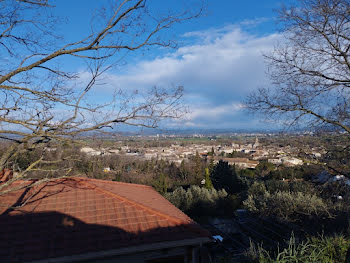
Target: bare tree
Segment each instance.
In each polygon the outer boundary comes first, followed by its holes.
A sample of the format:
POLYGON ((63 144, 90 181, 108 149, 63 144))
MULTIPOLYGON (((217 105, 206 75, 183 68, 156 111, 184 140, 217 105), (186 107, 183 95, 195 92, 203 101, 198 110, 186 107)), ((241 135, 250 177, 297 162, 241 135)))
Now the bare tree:
POLYGON ((345 134, 350 134, 350 24, 350 2, 346 0, 298 0, 295 5, 285 6, 278 10, 279 20, 282 26, 282 33, 283 38, 270 54, 265 55, 269 68, 268 72, 274 86, 267 88, 262 88, 248 96, 246 104, 248 108, 256 112, 260 112, 273 119, 283 121, 289 125, 300 125, 301 127, 322 128, 345 132, 345 134))
MULTIPOLYGON (((10 186, 15 180, 29 178, 33 171, 39 171, 47 173, 43 180, 48 180, 52 174, 52 165, 63 160, 58 159, 54 161, 45 159, 45 149, 82 133, 97 130, 105 130, 119 124, 133 125, 147 127, 156 127, 161 119, 168 118, 178 118, 184 110, 181 100, 183 93, 183 87, 175 87, 171 89, 163 89, 154 87, 147 91, 116 90, 113 96, 103 103, 94 103, 89 94, 96 85, 101 84, 104 74, 124 58, 130 52, 158 47, 172 47, 176 45, 171 39, 167 39, 165 32, 175 24, 199 16, 202 11, 202 3, 179 13, 168 12, 164 17, 152 12, 151 1, 135 0, 112 1, 111 5, 96 12, 89 25, 90 33, 81 39, 68 43, 64 37, 56 33, 55 25, 62 23, 61 18, 54 17, 51 13, 54 6, 47 0, 0 0, 0 116, 0 138, 11 142, 0 157, 0 171, 6 168, 12 168, 17 172, 13 178, 0 185, 0 194, 13 190, 10 186), (16 158, 22 154, 40 148, 42 154, 20 169, 16 164, 16 158), (63 65, 74 61, 86 66, 84 71, 68 71, 63 65)), ((70 175, 68 167, 61 175, 70 175)))

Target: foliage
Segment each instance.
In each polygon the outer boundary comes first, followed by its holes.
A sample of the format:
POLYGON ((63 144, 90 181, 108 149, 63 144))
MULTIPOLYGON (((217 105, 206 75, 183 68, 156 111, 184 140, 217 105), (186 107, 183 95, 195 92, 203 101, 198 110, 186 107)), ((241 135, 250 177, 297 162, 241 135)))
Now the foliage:
POLYGON ((304 170, 306 170, 304 166, 289 167, 283 166, 285 165, 280 165, 277 169, 273 170, 271 170, 268 177, 270 178, 277 179, 299 179, 303 178, 306 173, 308 173, 304 170))
POLYGON ((256 166, 255 170, 257 175, 263 177, 267 176, 271 172, 276 169, 275 165, 266 161, 260 161, 258 165, 256 166))
POLYGON ((214 147, 212 147, 210 152, 207 153, 208 156, 215 156, 215 154, 214 147))
POLYGON ((239 171, 239 175, 242 177, 254 178, 255 176, 255 171, 252 169, 240 169, 239 171))
POLYGON ((185 163, 183 159, 180 166, 180 175, 181 179, 186 180, 188 176, 188 172, 187 174, 185 163))
POLYGON ((205 168, 205 188, 210 189, 214 188, 213 187, 212 180, 211 182, 209 168, 205 168))
POLYGON ((230 194, 240 192, 241 188, 240 182, 239 181, 235 170, 234 167, 232 167, 226 162, 220 160, 216 165, 213 170, 211 174, 211 178, 213 185, 216 189, 224 189, 230 194))
POLYGON ((168 188, 167 185, 167 181, 166 177, 164 173, 160 173, 159 178, 158 176, 154 182, 153 186, 159 193, 164 194, 166 193, 168 188))
POLYGON ((296 221, 300 220, 305 216, 314 216, 323 217, 321 216, 329 217, 330 215, 329 208, 326 202, 321 198, 314 194, 300 192, 282 191, 278 190, 274 192, 269 192, 263 183, 255 182, 248 191, 248 198, 243 203, 246 209, 264 216, 275 216, 281 219, 289 221, 296 221))
POLYGON ((192 186, 186 190, 181 187, 177 188, 171 193, 166 193, 165 196, 170 202, 183 211, 191 215, 211 215, 209 214, 218 215, 218 208, 221 204, 223 200, 227 197, 227 192, 223 189, 218 191, 214 189, 208 189, 197 186, 192 186))
POLYGON ((348 146, 344 146, 342 145, 347 145, 347 141, 343 141, 345 142, 339 142, 338 141, 339 145, 333 145, 331 146, 329 151, 323 157, 321 161, 323 161, 327 163, 328 167, 332 170, 337 173, 346 175, 350 178, 350 161, 349 157, 350 153, 350 147, 348 146))
POLYGON ((287 244, 289 245, 275 256, 260 247, 258 250, 258 254, 259 262, 264 263, 294 263, 298 262, 302 263, 341 263, 345 262, 346 253, 350 245, 350 240, 340 235, 339 236, 327 237, 313 237, 309 238, 305 241, 298 244, 293 235, 287 244))
POLYGON ((226 157, 231 158, 248 158, 249 156, 250 155, 243 152, 238 152, 234 150, 233 149, 232 153, 228 153, 227 152, 226 157))
POLYGON ((270 179, 272 180, 268 180, 264 181, 266 188, 270 193, 274 193, 278 191, 303 192, 301 193, 316 193, 316 191, 312 183, 304 181, 285 181, 270 179))
POLYGON ((195 165, 194 169, 195 171, 195 175, 196 181, 200 182, 203 178, 202 160, 197 150, 196 153, 194 160, 195 165))
POLYGON ((42 149, 37 149, 33 151, 26 151, 19 154, 18 155, 15 160, 15 162, 14 162, 17 169, 21 171, 21 170, 25 170, 29 165, 38 159, 39 159, 42 153, 42 149))

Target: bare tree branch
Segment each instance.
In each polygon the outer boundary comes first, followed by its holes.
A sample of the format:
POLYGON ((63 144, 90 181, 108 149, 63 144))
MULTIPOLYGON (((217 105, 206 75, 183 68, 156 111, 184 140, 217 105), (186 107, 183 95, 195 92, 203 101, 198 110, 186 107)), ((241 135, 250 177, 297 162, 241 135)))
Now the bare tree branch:
MULTIPOLYGON (((146 48, 174 46, 174 41, 165 37, 161 32, 168 30, 174 25, 199 16, 203 10, 203 3, 199 0, 194 1, 200 3, 199 7, 176 13, 170 10, 164 17, 152 12, 152 7, 146 0, 133 0, 113 1, 112 7, 105 9, 98 18, 98 23, 90 23, 91 32, 80 39, 67 43, 63 37, 55 35, 55 24, 59 23, 60 19, 51 15, 52 6, 48 0, 0 0, 0 7, 0 129, 0 138, 12 142, 0 157, 0 171, 6 168, 13 168, 16 175, 9 181, 0 185, 0 192, 9 192, 11 184, 16 181, 30 178, 35 173, 45 174, 45 181, 58 170, 49 166, 54 164, 45 157, 45 147, 49 144, 60 144, 80 134, 96 130, 104 131, 108 128, 114 128, 121 124, 145 127, 156 127, 162 119, 179 117, 185 112, 182 103, 183 87, 165 89, 154 87, 147 91, 130 92, 126 89, 117 91, 105 101, 96 103, 89 97, 106 73, 129 53, 146 48), (76 60, 87 67, 82 71, 68 71, 60 65, 69 60, 76 60), (29 152, 39 152, 38 156, 24 167, 19 168, 17 161, 20 156, 29 152)), ((61 169, 69 176, 69 165, 61 169)), ((60 161, 66 161, 63 157, 60 161)))
POLYGON ((270 118, 283 120, 293 125, 312 128, 327 127, 343 131, 350 134, 350 108, 348 103, 350 98, 350 19, 349 15, 350 3, 344 0, 299 0, 295 5, 282 7, 278 12, 280 22, 283 27, 283 33, 285 44, 277 45, 272 53, 264 55, 269 66, 269 75, 274 87, 260 89, 249 96, 246 102, 247 108, 255 112, 265 113, 270 118))

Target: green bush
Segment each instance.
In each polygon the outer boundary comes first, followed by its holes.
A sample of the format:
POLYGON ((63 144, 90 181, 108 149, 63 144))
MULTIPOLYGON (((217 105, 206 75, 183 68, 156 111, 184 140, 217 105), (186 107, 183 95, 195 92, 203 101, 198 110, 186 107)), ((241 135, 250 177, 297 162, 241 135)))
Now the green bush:
POLYGON ((248 198, 243 203, 244 207, 250 211, 265 216, 274 216, 287 221, 297 221, 301 219, 305 216, 330 216, 328 206, 323 199, 313 194, 299 192, 279 191, 272 193, 264 189, 265 186, 261 184, 254 184, 249 190, 248 198))
POLYGON ((288 182, 279 180, 269 180, 265 181, 266 190, 269 191, 270 193, 274 193, 278 191, 290 191, 290 186, 288 182))
POLYGON ((166 193, 165 196, 169 201, 181 210, 191 215, 204 215, 217 214, 217 207, 219 207, 227 196, 227 192, 223 189, 218 191, 214 189, 210 189, 204 188, 197 186, 191 186, 189 189, 185 190, 181 187, 177 188, 171 193, 166 193))
POLYGON ((248 195, 257 196, 265 194, 267 190, 265 184, 262 182, 256 181, 249 187, 248 191, 248 195))
POLYGON ((274 193, 278 191, 303 192, 301 193, 314 193, 316 192, 314 187, 312 183, 304 181, 285 181, 272 179, 270 180, 264 181, 266 188, 270 193, 274 193))

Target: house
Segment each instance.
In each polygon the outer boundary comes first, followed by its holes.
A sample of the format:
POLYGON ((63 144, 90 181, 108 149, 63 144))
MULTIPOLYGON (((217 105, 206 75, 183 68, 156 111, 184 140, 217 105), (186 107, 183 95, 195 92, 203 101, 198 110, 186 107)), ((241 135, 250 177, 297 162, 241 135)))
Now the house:
POLYGON ((270 163, 277 165, 282 164, 282 160, 278 158, 274 158, 266 160, 270 163))
POLYGON ((301 165, 303 164, 303 160, 293 157, 283 157, 285 158, 281 158, 282 162, 282 164, 286 165, 287 166, 294 166, 301 165))
POLYGON ((103 170, 103 172, 108 173, 112 170, 111 169, 110 167, 105 167, 103 170))
POLYGON ((0 262, 126 262, 130 263, 137 262, 207 262, 208 256, 204 245, 211 242, 210 233, 198 225, 149 186, 76 177, 53 179, 47 182, 31 181, 15 181, 11 187, 19 189, 0 196, 0 262))
POLYGON ((268 162, 273 164, 278 165, 282 164, 286 166, 292 167, 293 166, 301 165, 303 164, 303 160, 293 157, 282 157, 278 158, 268 159, 268 162))
POLYGON ((102 151, 99 151, 94 149, 90 147, 84 147, 80 149, 80 152, 87 154, 87 155, 96 156, 102 155, 102 151))
MULTIPOLYGON (((248 169, 246 168, 254 169, 259 163, 259 161, 254 160, 250 160, 247 158, 226 158, 218 156, 213 157, 214 163, 218 163, 221 160, 226 162, 230 165, 235 165, 240 168, 243 169, 248 169)), ((209 160, 213 158, 211 157, 210 157, 209 160)))

